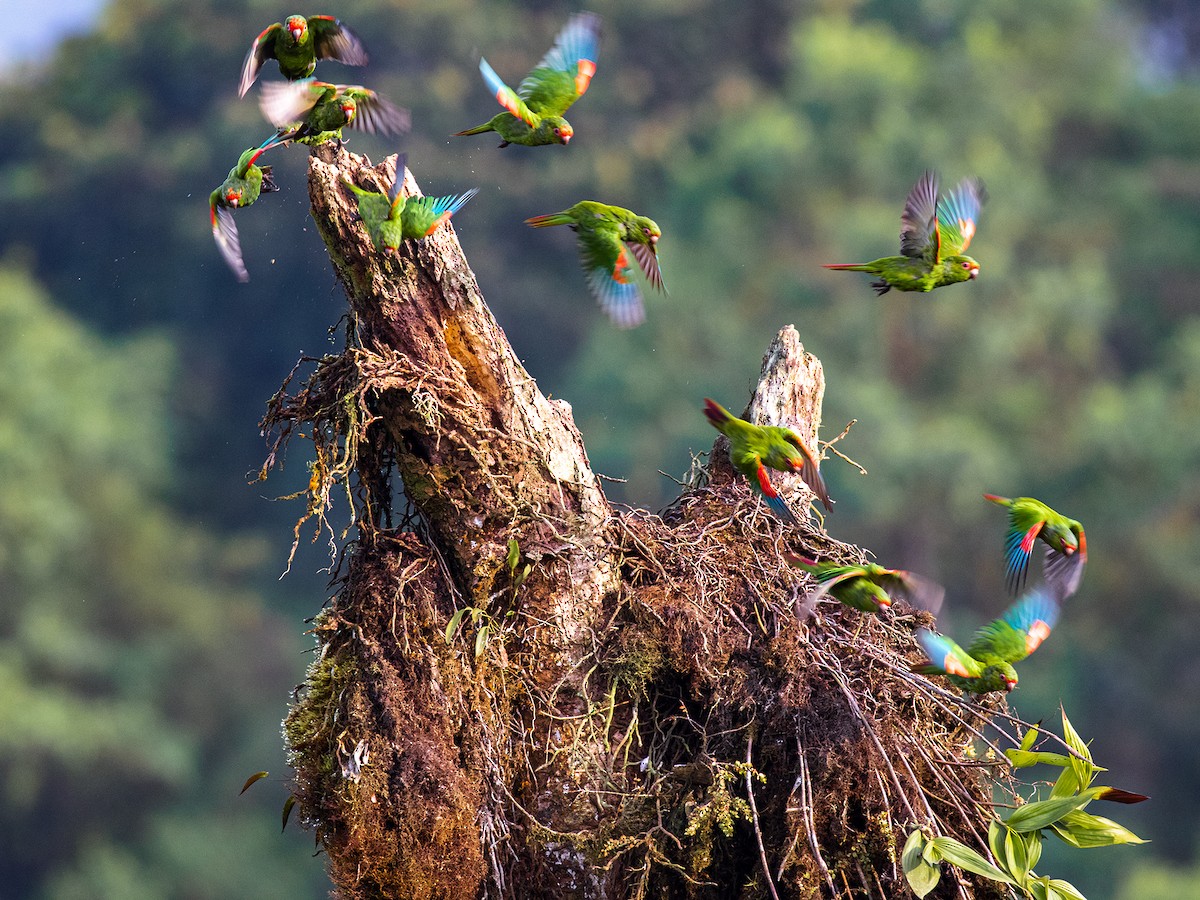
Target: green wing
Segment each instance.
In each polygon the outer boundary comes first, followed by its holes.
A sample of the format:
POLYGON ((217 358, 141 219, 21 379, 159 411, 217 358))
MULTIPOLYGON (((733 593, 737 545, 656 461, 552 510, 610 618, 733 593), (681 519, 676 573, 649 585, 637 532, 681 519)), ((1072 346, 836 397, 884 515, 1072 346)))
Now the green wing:
POLYGON ((1058 618, 1060 607, 1050 588, 1040 583, 1024 595, 998 619, 980 628, 967 649, 967 653, 986 664, 1000 662, 1015 663, 1030 655, 1049 634, 1058 618))
POLYGON ((600 29, 600 17, 592 13, 580 13, 572 17, 556 38, 554 46, 518 86, 517 94, 533 112, 541 116, 561 116, 588 88, 596 67, 600 29))
POLYGON ((901 237, 901 253, 907 257, 928 259, 934 263, 939 259, 935 224, 936 218, 938 183, 938 174, 927 170, 909 192, 902 215, 901 237))
POLYGON ((308 27, 313 37, 315 54, 318 59, 328 58, 337 60, 348 65, 365 65, 368 61, 366 50, 361 40, 347 27, 334 17, 327 15, 307 16, 308 27))
POLYGON ((605 219, 598 220, 579 225, 578 236, 581 261, 590 290, 601 307, 618 327, 629 328, 640 324, 645 316, 640 292, 631 278, 630 256, 620 238, 620 226, 605 219))
POLYGON ((982 673, 985 667, 967 651, 965 651, 951 639, 925 629, 918 629, 916 636, 930 663, 924 665, 913 666, 913 671, 923 674, 955 675, 964 678, 978 678, 982 673))

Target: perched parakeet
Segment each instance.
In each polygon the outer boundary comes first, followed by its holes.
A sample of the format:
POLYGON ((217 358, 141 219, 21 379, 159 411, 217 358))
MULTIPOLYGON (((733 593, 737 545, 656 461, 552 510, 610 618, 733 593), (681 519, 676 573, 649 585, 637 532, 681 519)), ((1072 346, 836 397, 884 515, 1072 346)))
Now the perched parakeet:
POLYGON ((557 37, 552 48, 514 91, 502 81, 485 59, 481 59, 479 67, 485 82, 505 111, 479 126, 460 132, 454 136, 471 135, 494 131, 502 138, 501 149, 511 143, 529 146, 569 143, 573 135, 573 128, 562 116, 569 107, 586 92, 596 69, 601 19, 597 14, 585 12, 573 15, 557 37))
POLYGON ((312 76, 318 59, 333 59, 348 65, 365 65, 368 60, 364 45, 353 32, 334 17, 326 15, 311 16, 291 15, 282 23, 277 22, 264 29, 253 42, 244 62, 239 87, 239 96, 244 96, 256 79, 263 64, 269 59, 277 60, 281 74, 290 81, 312 76))
POLYGON ((254 163, 265 151, 283 143, 274 135, 258 147, 248 149, 242 153, 237 164, 232 168, 223 183, 210 194, 210 217, 213 236, 219 250, 239 281, 248 282, 248 274, 242 258, 239 235, 231 210, 243 208, 252 204, 259 198, 260 194, 277 191, 278 187, 272 178, 270 166, 259 166, 254 163))
POLYGON ((396 251, 405 238, 420 239, 431 234, 447 221, 479 191, 477 187, 460 194, 441 197, 411 196, 404 199, 401 188, 404 182, 406 167, 406 156, 402 154, 397 161, 395 179, 387 195, 362 189, 343 177, 342 183, 356 195, 360 217, 376 249, 396 251))
POLYGON ((1006 610, 1000 618, 980 628, 965 651, 952 640, 925 629, 918 629, 916 636, 930 662, 913 667, 913 672, 946 675, 952 684, 972 693, 1007 692, 1016 687, 1018 680, 1013 664, 1033 653, 1049 634, 1060 613, 1060 598, 1048 584, 1039 584, 1006 610))
POLYGON ((1061 515, 1042 502, 1030 497, 1011 499, 984 493, 985 499, 1008 508, 1010 526, 1005 538, 1006 582, 1014 594, 1025 581, 1034 544, 1040 538, 1046 546, 1043 568, 1046 581, 1065 599, 1075 593, 1081 580, 1087 557, 1086 537, 1081 523, 1061 515))
POLYGON ((818 589, 808 597, 805 606, 811 610, 822 596, 828 594, 847 606, 867 613, 881 613, 892 605, 893 595, 903 596, 913 607, 935 613, 940 608, 945 592, 940 585, 907 571, 890 569, 871 563, 856 565, 840 565, 833 563, 818 563, 793 554, 784 554, 788 562, 814 576, 818 583, 818 589))
POLYGON ((278 128, 280 140, 292 140, 309 144, 319 144, 329 140, 341 140, 341 128, 348 127, 371 133, 394 135, 406 132, 410 126, 410 113, 373 91, 357 85, 336 85, 309 78, 293 82, 272 82, 265 84, 260 95, 260 107, 265 118, 278 128))
POLYGON ((824 268, 865 272, 881 277, 871 284, 880 296, 891 289, 927 292, 941 286, 978 278, 979 264, 965 253, 976 231, 976 221, 987 194, 982 183, 978 178, 963 179, 950 193, 938 196, 938 174, 927 171, 909 193, 902 216, 901 255, 882 258, 862 264, 828 264, 824 268))
POLYGON ((641 293, 631 279, 630 252, 637 261, 652 286, 665 292, 657 257, 657 242, 662 232, 654 221, 623 208, 592 201, 582 201, 562 212, 528 218, 525 223, 536 228, 567 224, 577 235, 581 262, 589 288, 601 307, 618 327, 631 328, 645 320, 641 293))
POLYGON ((786 522, 794 525, 797 521, 784 499, 771 484, 766 467, 786 472, 799 472, 803 480, 828 510, 833 508, 818 467, 818 461, 795 430, 778 426, 759 426, 735 417, 713 400, 706 398, 704 411, 711 424, 730 440, 730 460, 735 470, 747 477, 756 491, 762 495, 772 510, 786 522))

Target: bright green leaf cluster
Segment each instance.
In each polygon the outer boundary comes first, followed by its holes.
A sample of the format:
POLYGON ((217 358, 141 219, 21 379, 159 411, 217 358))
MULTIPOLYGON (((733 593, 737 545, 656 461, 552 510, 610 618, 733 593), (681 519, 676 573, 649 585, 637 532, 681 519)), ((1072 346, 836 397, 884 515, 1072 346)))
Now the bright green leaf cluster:
POLYGON ((1139 802, 1147 798, 1111 787, 1091 785, 1097 773, 1104 770, 1094 764, 1089 749, 1062 712, 1064 741, 1071 751, 1070 755, 1033 750, 1039 728, 1028 729, 1018 748, 1005 751, 1013 766, 1020 768, 1042 763, 1063 768, 1047 799, 1025 803, 1003 820, 993 820, 989 827, 988 848, 996 864, 988 861, 982 854, 952 838, 943 836, 929 838, 918 828, 909 835, 902 854, 902 867, 911 888, 918 897, 925 897, 940 882, 940 863, 948 862, 968 872, 1017 888, 1023 897, 1039 900, 1086 900, 1069 882, 1036 875, 1033 870, 1041 856, 1043 831, 1047 829, 1068 844, 1082 848, 1144 842, 1141 838, 1114 821, 1082 811, 1092 800, 1105 799, 1126 803, 1139 802))

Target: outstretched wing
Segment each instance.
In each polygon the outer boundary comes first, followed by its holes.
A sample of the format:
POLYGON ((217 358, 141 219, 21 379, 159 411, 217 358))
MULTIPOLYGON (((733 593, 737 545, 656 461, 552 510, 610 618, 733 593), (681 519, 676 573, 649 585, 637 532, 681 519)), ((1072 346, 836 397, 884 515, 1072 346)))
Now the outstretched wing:
POLYGON ((478 192, 478 188, 473 188, 460 194, 437 197, 429 197, 409 198, 402 213, 406 226, 405 231, 407 235, 415 231, 420 237, 425 237, 433 233, 447 221, 478 192))
POLYGON ((940 258, 965 253, 976 231, 978 217, 983 204, 986 200, 986 189, 979 178, 965 178, 951 191, 938 200, 936 209, 937 229, 940 235, 940 258))
POLYGON ((1024 584, 1027 578, 1029 563, 1033 549, 1046 521, 1037 507, 1014 503, 1010 508, 1009 529, 1005 537, 1006 581, 1010 593, 1015 594, 1024 584))
POLYGON ((1064 600, 1076 592, 1080 584, 1087 558, 1085 533, 1081 527, 1077 530, 1078 549, 1068 556, 1047 545, 1044 560, 1043 569, 1045 580, 1055 592, 1059 600, 1064 600))
POLYGON ((929 661, 928 664, 914 666, 913 671, 924 674, 954 675, 965 678, 977 678, 982 674, 984 667, 966 651, 950 639, 926 629, 918 629, 915 635, 929 661))
POLYGON ((238 231, 232 214, 228 209, 221 207, 210 201, 210 214, 213 237, 222 256, 239 282, 248 282, 248 273, 243 262, 238 231))
POLYGON ((911 258, 937 257, 935 220, 937 207, 938 175, 932 171, 926 171, 910 191, 904 207, 900 237, 902 254, 911 258))
POLYGON ((279 128, 302 121, 314 106, 334 85, 308 78, 292 82, 280 81, 266 82, 260 92, 260 109, 265 118, 272 124, 279 128))
POLYGON ((657 254, 653 246, 644 243, 634 242, 627 242, 627 246, 651 285, 658 290, 666 292, 658 262, 657 254))
POLYGON ((367 64, 368 59, 365 47, 357 35, 333 16, 325 15, 315 15, 307 18, 308 27, 313 37, 315 54, 318 59, 328 58, 336 60, 344 64, 361 66, 367 64))
POLYGON ((409 132, 411 125, 411 114, 408 109, 397 106, 386 98, 372 90, 357 86, 339 86, 339 91, 356 102, 357 112, 354 119, 348 127, 368 133, 386 135, 397 135, 409 132))
POLYGON ((597 14, 586 12, 574 15, 559 33, 552 48, 531 72, 522 81, 516 93, 536 114, 560 116, 580 97, 585 93, 596 70, 601 20, 597 14))
POLYGON ((282 27, 282 23, 277 22, 267 27, 256 37, 251 46, 244 61, 238 91, 239 97, 243 97, 255 81, 263 65, 267 59, 274 58, 274 42, 282 27))
POLYGON ((820 474, 818 461, 798 434, 790 429, 785 429, 784 439, 797 448, 800 452, 804 461, 800 470, 801 478, 816 495, 827 511, 831 511, 833 505, 822 477, 820 474))
POLYGON ((495 97, 502 107, 515 117, 523 121, 532 128, 536 127, 539 117, 526 104, 495 72, 485 59, 481 58, 479 67, 482 76, 495 97))
POLYGON ((885 570, 885 572, 877 577, 877 583, 892 596, 903 596, 911 606, 936 614, 940 609, 944 598, 945 590, 941 585, 931 580, 904 570, 885 570))
POLYGON ((846 566, 830 569, 821 574, 813 573, 818 579, 818 587, 809 602, 814 604, 828 594, 836 586, 854 578, 868 576, 866 569, 860 566, 846 566))
POLYGON ((1040 584, 1030 590, 1004 612, 1001 617, 979 629, 966 652, 981 660, 995 659, 1014 664, 1034 652, 1050 633, 1060 613, 1059 602, 1048 585, 1040 584))
POLYGON ((637 326, 645 319, 641 293, 633 281, 628 250, 619 237, 616 227, 598 226, 579 230, 578 237, 582 266, 591 292, 601 307, 618 328, 631 328, 637 326))

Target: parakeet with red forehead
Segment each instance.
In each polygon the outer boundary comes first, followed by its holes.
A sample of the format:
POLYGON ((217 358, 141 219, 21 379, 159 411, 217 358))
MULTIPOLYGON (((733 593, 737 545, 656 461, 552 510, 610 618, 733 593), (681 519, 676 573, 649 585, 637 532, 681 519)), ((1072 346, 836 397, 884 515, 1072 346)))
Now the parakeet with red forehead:
POLYGON ((347 127, 371 133, 394 135, 406 132, 410 126, 410 113, 376 92, 357 85, 339 85, 307 79, 293 82, 272 82, 264 85, 260 95, 260 108, 265 118, 280 129, 279 139, 316 145, 329 140, 341 140, 341 129, 347 127))
POLYGON ((576 232, 581 262, 590 291, 614 324, 622 328, 635 327, 645 319, 641 293, 631 276, 630 254, 636 260, 651 285, 661 291, 665 289, 657 258, 657 243, 661 235, 660 227, 652 220, 626 209, 593 201, 582 201, 559 213, 532 217, 525 220, 532 227, 567 225, 576 232))
POLYGON ((559 34, 552 48, 538 64, 522 81, 516 91, 507 86, 482 57, 479 68, 486 83, 504 110, 482 125, 455 134, 455 137, 495 131, 501 138, 500 148, 513 144, 529 146, 568 144, 573 136, 573 129, 562 114, 585 93, 596 70, 601 20, 595 13, 583 12, 573 16, 559 34))
POLYGON ((404 239, 421 239, 431 234, 444 224, 478 192, 477 187, 460 194, 441 197, 411 196, 404 198, 402 190, 406 168, 406 155, 400 154, 396 164, 396 175, 388 194, 365 190, 343 178, 342 183, 356 195, 360 217, 376 249, 396 251, 404 239))
POLYGON ((950 639, 926 629, 918 629, 915 635, 930 662, 913 666, 914 673, 946 675, 951 683, 966 691, 979 694, 1000 691, 1009 692, 1018 685, 1018 677, 1012 665, 1033 653, 1049 634, 1059 616, 1061 599, 1050 585, 1042 583, 1030 590, 998 619, 980 628, 965 651, 950 639))
POLYGON ((291 15, 282 22, 274 23, 262 31, 252 44, 244 62, 239 87, 239 96, 244 96, 256 79, 264 63, 269 59, 277 60, 281 74, 289 81, 312 76, 318 59, 333 59, 348 65, 365 65, 368 60, 366 51, 360 39, 347 27, 334 17, 326 15, 311 16, 291 15))
POLYGON ((824 268, 864 272, 880 276, 872 285, 879 296, 890 290, 927 292, 946 285, 976 279, 979 273, 979 263, 964 254, 974 237, 978 216, 987 196, 982 181, 976 178, 963 179, 950 193, 939 196, 937 173, 927 171, 909 193, 902 216, 901 255, 882 258, 862 264, 827 264, 824 268))
POLYGON ((827 510, 832 510, 832 504, 820 473, 818 460, 794 429, 777 426, 759 426, 735 417, 713 400, 706 398, 704 411, 711 424, 730 440, 729 456, 734 469, 748 478, 752 486, 779 517, 790 524, 796 524, 797 520, 784 499, 770 482, 767 467, 785 472, 799 472, 803 481, 811 489, 827 510))
POLYGON ((242 153, 237 164, 230 171, 223 183, 210 194, 210 218, 213 237, 223 257, 240 282, 248 281, 248 274, 242 258, 239 236, 233 217, 232 210, 246 207, 256 202, 261 193, 269 193, 279 190, 271 175, 271 166, 256 166, 257 159, 267 150, 284 143, 274 135, 257 148, 250 148, 242 153))
POLYGON ((848 607, 869 613, 881 613, 892 605, 894 595, 903 597, 915 608, 935 613, 940 609, 945 590, 936 583, 907 571, 891 569, 872 563, 857 565, 842 565, 827 562, 819 563, 790 553, 783 556, 790 564, 811 574, 818 582, 817 590, 808 596, 804 605, 811 611, 819 599, 828 594, 848 607))
POLYGON ((1011 593, 1015 593, 1025 581, 1032 552, 1036 541, 1041 540, 1046 546, 1043 568, 1046 581, 1065 599, 1075 593, 1080 583, 1087 558, 1086 536, 1081 523, 1060 514, 1042 502, 1030 497, 1011 499, 984 493, 985 499, 1009 509, 1009 529, 1005 538, 1006 580, 1011 593))

